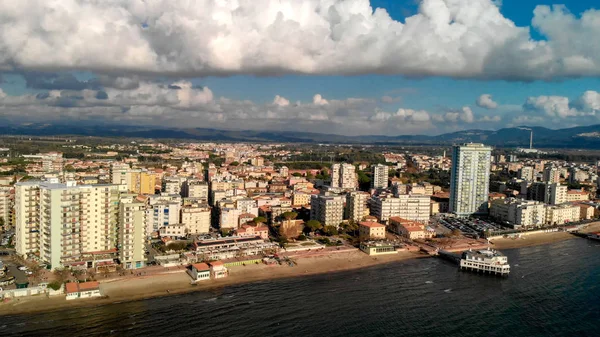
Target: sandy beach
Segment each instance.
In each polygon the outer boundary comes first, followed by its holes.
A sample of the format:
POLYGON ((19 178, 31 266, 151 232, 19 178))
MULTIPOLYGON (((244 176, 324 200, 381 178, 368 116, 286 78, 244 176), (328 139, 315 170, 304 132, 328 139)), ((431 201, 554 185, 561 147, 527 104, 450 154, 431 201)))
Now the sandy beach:
POLYGON ((283 278, 328 273, 356 269, 410 259, 429 256, 420 253, 402 252, 393 255, 369 256, 357 250, 351 252, 333 253, 323 256, 302 257, 293 259, 297 262, 297 266, 292 267, 285 265, 268 266, 263 264, 231 267, 229 277, 223 279, 201 282, 196 285, 190 283, 191 279, 184 271, 180 270, 158 275, 136 277, 101 283, 101 288, 104 298, 86 299, 66 301, 63 295, 50 298, 43 296, 37 296, 15 300, 0 304, 0 315, 38 312, 85 306, 92 306, 164 296, 195 291, 216 289, 227 286, 283 278))
MULTIPOLYGON (((567 232, 551 232, 549 233, 543 233, 525 236, 516 239, 506 238, 492 240, 493 244, 492 247, 499 250, 506 249, 520 248, 525 247, 549 244, 573 239, 577 239, 577 237, 567 232)), ((581 232, 587 233, 600 231, 600 222, 594 222, 585 227, 581 232)))

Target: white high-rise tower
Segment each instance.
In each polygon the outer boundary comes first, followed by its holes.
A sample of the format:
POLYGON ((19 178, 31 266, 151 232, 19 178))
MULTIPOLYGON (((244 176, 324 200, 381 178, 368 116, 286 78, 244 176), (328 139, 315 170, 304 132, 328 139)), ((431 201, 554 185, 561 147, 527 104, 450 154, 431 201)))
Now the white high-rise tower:
POLYGON ((453 157, 451 173, 450 212, 454 213, 460 216, 469 216, 475 214, 487 214, 488 210, 488 202, 491 150, 491 148, 482 144, 469 143, 461 146, 453 146, 453 157))

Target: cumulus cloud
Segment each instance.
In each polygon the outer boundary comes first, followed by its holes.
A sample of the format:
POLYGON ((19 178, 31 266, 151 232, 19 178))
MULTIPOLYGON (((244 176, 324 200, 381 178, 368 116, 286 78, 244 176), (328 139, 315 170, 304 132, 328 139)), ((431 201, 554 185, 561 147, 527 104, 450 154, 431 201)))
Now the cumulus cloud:
POLYGON ((591 112, 600 111, 600 93, 593 91, 585 91, 573 104, 574 106, 583 111, 591 112))
POLYGON ((313 97, 313 104, 323 106, 321 105, 325 105, 329 104, 328 100, 324 99, 321 94, 315 94, 313 97))
POLYGON ((463 122, 469 124, 473 123, 475 120, 475 118, 471 108, 466 106, 458 110, 453 110, 449 111, 442 115, 436 117, 436 121, 444 122, 442 121, 453 123, 463 122))
POLYGON ((267 75, 290 73, 313 74, 339 74, 390 73, 414 76, 447 76, 463 78, 492 78, 527 80, 600 75, 600 45, 580 41, 595 41, 600 32, 600 11, 589 10, 576 17, 563 6, 536 6, 531 25, 546 38, 539 41, 532 39, 529 27, 519 27, 500 13, 498 0, 422 0, 416 14, 407 18, 402 22, 393 20, 384 9, 371 7, 369 0, 259 0, 175 1, 170 0, 136 1, 127 0, 99 1, 20 0, 0 2, 0 71, 26 70, 31 71, 86 70, 107 74, 162 75, 180 77, 196 77, 210 75, 252 74, 267 75))
POLYGON ((575 109, 571 108, 569 102, 569 98, 561 96, 538 96, 536 97, 529 97, 523 106, 525 110, 543 112, 550 117, 566 118, 570 116, 576 116, 580 113, 575 109))
POLYGON ((482 94, 477 100, 476 102, 477 106, 488 109, 495 109, 498 107, 498 103, 496 102, 492 99, 492 95, 488 94, 482 94))
POLYGON ((289 100, 281 96, 277 95, 276 95, 273 101, 273 104, 278 106, 283 107, 289 106, 290 103, 289 100))

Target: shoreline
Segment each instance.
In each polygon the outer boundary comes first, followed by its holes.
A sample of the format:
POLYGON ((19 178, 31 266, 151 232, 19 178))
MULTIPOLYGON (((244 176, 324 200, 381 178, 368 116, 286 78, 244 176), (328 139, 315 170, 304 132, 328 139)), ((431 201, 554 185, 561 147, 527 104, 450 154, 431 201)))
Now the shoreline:
MULTIPOLYGON (((221 288, 264 281, 341 272, 388 264, 413 259, 431 257, 423 253, 411 252, 401 252, 397 254, 374 256, 367 255, 357 249, 346 252, 334 253, 318 256, 300 256, 291 258, 297 262, 297 266, 291 267, 284 265, 267 266, 263 264, 231 267, 229 277, 221 279, 202 282, 192 286, 190 278, 184 269, 153 275, 113 280, 101 282, 101 289, 104 296, 99 298, 73 300, 67 301, 63 295, 52 297, 40 296, 26 297, 15 299, 5 303, 0 303, 0 317, 4 315, 14 315, 47 312, 76 308, 98 306, 137 301, 200 291, 206 291, 217 290, 221 288)), ((498 250, 524 248, 551 244, 578 238, 572 234, 564 232, 550 232, 537 234, 517 239, 511 239, 505 238, 493 240, 491 247, 498 250)), ((600 222, 588 225, 583 232, 600 231, 600 222)))
POLYGON ((184 270, 155 275, 101 282, 101 290, 104 296, 97 298, 72 300, 68 302, 62 294, 54 297, 36 296, 23 298, 0 304, 0 316, 48 312, 85 307, 91 307, 136 301, 201 291, 217 290, 224 287, 290 278, 341 272, 382 265, 413 259, 431 257, 427 254, 408 252, 400 252, 396 254, 373 256, 369 256, 358 250, 322 256, 293 258, 297 262, 297 266, 277 265, 273 266, 263 265, 255 265, 230 267, 230 277, 202 282, 192 286, 190 277, 184 270))
MULTIPOLYGON (((525 236, 517 239, 504 238, 492 240, 492 247, 498 250, 522 248, 556 243, 578 238, 574 235, 567 232, 548 232, 525 236)), ((581 232, 586 233, 600 231, 600 222, 594 222, 587 225, 581 232)))

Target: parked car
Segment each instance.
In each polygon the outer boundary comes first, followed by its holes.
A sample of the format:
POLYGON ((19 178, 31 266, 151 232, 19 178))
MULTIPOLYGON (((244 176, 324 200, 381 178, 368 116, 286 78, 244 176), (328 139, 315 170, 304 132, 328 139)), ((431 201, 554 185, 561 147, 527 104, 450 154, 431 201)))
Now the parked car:
POLYGON ((21 271, 27 271, 28 269, 28 267, 24 266, 19 266, 17 269, 21 271))

